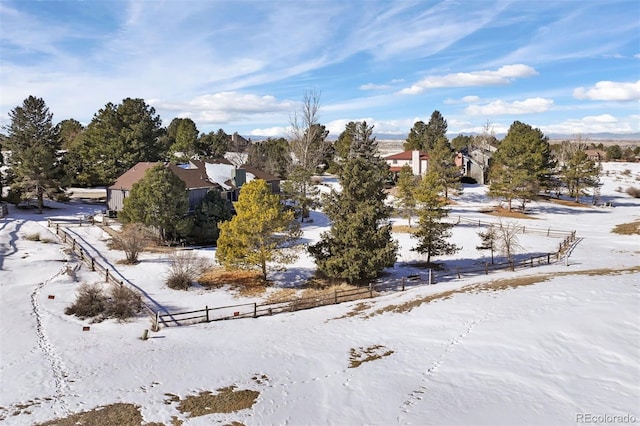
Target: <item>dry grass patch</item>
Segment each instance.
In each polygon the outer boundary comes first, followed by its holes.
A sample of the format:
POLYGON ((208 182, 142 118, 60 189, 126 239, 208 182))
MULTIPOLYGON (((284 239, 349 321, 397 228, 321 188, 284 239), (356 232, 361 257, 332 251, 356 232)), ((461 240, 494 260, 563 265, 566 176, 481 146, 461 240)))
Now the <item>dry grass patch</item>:
POLYGON ((350 363, 349 368, 356 368, 364 363, 383 358, 389 356, 395 352, 392 350, 386 350, 387 348, 382 345, 374 345, 369 347, 351 348, 350 351, 350 358, 349 356, 350 363))
POLYGON ((54 420, 39 424, 39 426, 74 426, 81 425, 104 426, 141 426, 143 421, 139 406, 127 403, 115 403, 110 405, 98 407, 92 410, 71 415, 65 418, 54 420))
POLYGON ((611 232, 622 235, 640 235, 640 220, 634 222, 616 225, 611 232))
POLYGON ((410 227, 407 225, 392 225, 392 232, 397 233, 415 233, 418 229, 414 227, 410 227))
POLYGON ((544 198, 545 201, 556 204, 568 207, 579 207, 583 208, 585 207, 592 208, 593 206, 589 204, 585 204, 577 202, 574 200, 569 200, 561 199, 550 197, 546 198, 544 198))
POLYGON ((269 286, 269 282, 264 280, 259 272, 255 271, 237 270, 228 270, 224 268, 212 268, 203 273, 197 280, 201 285, 210 289, 220 288, 227 285, 240 296, 250 297, 263 295, 266 290, 269 286))
POLYGON ((339 317, 333 318, 334 319, 342 319, 356 316, 362 313, 371 307, 371 303, 367 303, 361 302, 352 308, 352 310, 343 315, 339 317))
POLYGON ((236 391, 234 386, 230 386, 224 388, 218 389, 216 395, 208 391, 203 391, 196 395, 191 395, 181 400, 177 408, 183 414, 189 413, 188 417, 196 417, 218 413, 229 413, 245 409, 251 408, 255 402, 260 393, 252 390, 242 390, 236 391))
POLYGON ((482 213, 487 214, 493 216, 513 218, 522 219, 533 219, 537 220, 538 218, 533 217, 530 215, 517 210, 512 210, 510 211, 506 208, 499 206, 494 208, 490 211, 481 211, 482 213))
POLYGON ((303 290, 289 289, 279 289, 268 296, 265 302, 271 304, 286 303, 291 311, 299 310, 336 303, 352 301, 367 298, 378 295, 375 291, 371 292, 367 287, 360 287, 344 283, 321 288, 307 288, 303 290))

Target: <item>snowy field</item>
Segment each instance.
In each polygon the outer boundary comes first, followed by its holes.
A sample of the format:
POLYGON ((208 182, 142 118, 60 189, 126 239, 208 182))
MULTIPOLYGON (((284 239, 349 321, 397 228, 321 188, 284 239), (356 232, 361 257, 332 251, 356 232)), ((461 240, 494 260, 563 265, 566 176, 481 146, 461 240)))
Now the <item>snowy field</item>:
MULTIPOLYGON (((507 219, 527 226, 577 231, 578 242, 568 259, 548 266, 446 280, 371 299, 292 313, 161 329, 145 341, 140 338, 151 322, 146 315, 123 324, 110 320, 94 324, 64 314, 64 308, 71 304, 80 282, 102 282, 103 278, 72 257, 47 226, 47 219, 94 214, 101 206, 76 202, 53 205, 42 215, 10 207, 8 218, 0 219, 0 424, 31 425, 116 403, 137 404, 145 423, 200 425, 544 425, 640 421, 640 237, 611 234, 613 226, 640 220, 640 201, 623 192, 629 186, 640 187, 640 164, 605 163, 600 203, 611 203, 613 207, 592 206, 572 207, 543 201, 530 204, 531 219, 507 219), (207 390, 214 393, 229 386, 257 392, 251 408, 195 417, 179 410, 179 401, 207 390), (483 285, 532 275, 532 285, 481 291, 483 285), (28 235, 37 233, 49 243, 27 240, 28 235), (75 280, 64 271, 78 267, 75 280)), ((143 289, 158 306, 171 311, 190 310, 259 300, 238 297, 227 289, 176 291, 163 286, 168 264, 163 254, 145 252, 138 266, 117 265, 124 253, 107 249, 108 234, 97 227, 69 227, 83 246, 124 280, 143 289)), ((434 259, 449 266, 483 264, 489 253, 476 251, 478 228, 460 225, 453 230, 453 241, 464 248, 458 254, 434 259)), ((452 207, 451 217, 498 220, 479 211, 492 203, 483 186, 467 186, 452 207)), ((296 263, 270 275, 276 287, 297 287, 314 273, 312 260, 304 254, 296 263)), ((401 249, 396 266, 385 272, 388 279, 425 272, 409 263, 422 258, 410 249, 417 243, 405 234, 397 234, 401 249)), ((553 253, 562 239, 523 234, 520 240, 524 253, 553 253)), ((304 225, 304 242, 314 242, 329 225, 322 213, 312 212, 313 222, 304 225)), ((200 251, 200 255, 214 258, 214 249, 200 251)))

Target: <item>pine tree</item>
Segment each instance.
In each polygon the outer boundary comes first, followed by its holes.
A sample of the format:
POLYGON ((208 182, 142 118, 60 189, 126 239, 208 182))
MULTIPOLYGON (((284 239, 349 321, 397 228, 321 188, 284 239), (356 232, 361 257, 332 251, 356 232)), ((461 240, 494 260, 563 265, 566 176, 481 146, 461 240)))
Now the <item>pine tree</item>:
POLYGON ((82 133, 80 140, 71 150, 76 159, 76 169, 80 179, 88 185, 109 185, 122 174, 140 161, 157 161, 167 157, 160 139, 164 132, 161 126, 160 118, 156 114, 154 108, 150 107, 141 99, 135 99, 127 98, 119 105, 108 103, 95 114, 91 122, 82 133))
POLYGON ((408 135, 402 148, 406 151, 413 150, 424 150, 427 146, 427 125, 422 121, 416 121, 413 126, 410 130, 408 135))
POLYGON ((169 169, 160 164, 146 171, 145 177, 133 185, 130 195, 124 201, 124 206, 119 216, 124 223, 140 223, 157 229, 160 237, 164 241, 171 241, 187 235, 191 228, 191 223, 185 216, 188 211, 189 205, 188 194, 184 182, 169 169))
POLYGON ((598 185, 599 179, 600 167, 593 160, 589 159, 586 153, 582 150, 576 150, 573 154, 561 169, 561 176, 569 191, 569 195, 574 198, 577 203, 581 195, 586 195, 586 189, 590 187, 594 188, 598 185))
POLYGON ((447 121, 444 118, 439 111, 435 110, 432 114, 428 123, 427 123, 425 135, 426 140, 424 145, 422 149, 429 152, 433 149, 439 139, 443 138, 447 139, 446 135, 448 127, 447 121))
POLYGON ((409 227, 411 227, 411 219, 415 212, 417 204, 415 197, 415 193, 418 185, 418 181, 414 175, 411 166, 407 164, 405 164, 400 171, 396 186, 397 190, 397 202, 403 217, 407 218, 408 220, 409 227))
POLYGON ((490 250, 491 256, 491 264, 494 264, 494 252, 498 246, 497 247, 498 238, 498 234, 496 230, 493 225, 490 225, 485 232, 478 232, 478 235, 481 239, 481 244, 475 248, 478 250, 490 250))
POLYGON ((504 139, 500 144, 493 158, 494 162, 490 171, 491 182, 489 195, 495 197, 502 197, 507 201, 509 210, 512 210, 512 200, 520 199, 524 210, 526 203, 536 197, 539 191, 548 187, 551 179, 551 175, 555 165, 551 157, 551 151, 547 137, 539 130, 515 120, 504 139))
POLYGON ((429 166, 430 170, 437 174, 440 183, 444 191, 445 199, 448 199, 449 190, 458 190, 460 187, 460 173, 455 164, 455 158, 449 142, 446 137, 441 137, 436 140, 434 145, 429 152, 429 166))
POLYGON ((171 122, 177 121, 177 125, 175 127, 175 139, 168 151, 175 156, 179 154, 180 158, 188 160, 194 157, 198 154, 197 144, 196 144, 199 134, 196 124, 189 118, 177 118, 171 122))
POLYGON ((219 236, 219 223, 232 219, 232 204, 221 196, 219 191, 211 189, 195 208, 193 228, 191 234, 193 239, 200 244, 211 244, 215 245, 219 236))
POLYGON ((243 186, 235 206, 237 214, 230 220, 220 224, 220 235, 217 242, 216 259, 223 265, 227 267, 238 267, 242 269, 257 269, 261 271, 263 279, 267 280, 267 262, 273 262, 281 265, 294 262, 298 255, 289 247, 290 243, 298 239, 301 235, 299 224, 294 218, 292 211, 285 211, 277 195, 272 193, 266 181, 259 179, 254 179, 243 186))
POLYGON ((455 245, 446 241, 451 235, 450 229, 454 225, 443 221, 448 215, 450 211, 446 208, 447 202, 441 196, 442 185, 437 174, 433 172, 428 172, 422 179, 416 193, 416 198, 418 202, 418 214, 419 222, 417 232, 411 235, 414 238, 418 239, 418 244, 413 250, 419 253, 427 255, 427 263, 430 263, 433 256, 448 255, 456 252, 460 249, 455 245))
POLYGON ((53 126, 52 121, 53 114, 49 110, 43 99, 30 96, 24 100, 22 106, 15 107, 9 114, 11 121, 6 128, 8 133, 6 142, 12 152, 10 164, 16 179, 12 186, 13 190, 19 193, 24 197, 35 197, 37 201, 38 212, 41 213, 44 205, 44 197, 51 198, 64 192, 64 173, 59 161, 57 153, 60 148, 60 140, 57 128, 53 126))
POLYGON ((309 247, 309 251, 316 261, 318 274, 325 277, 355 282, 377 277, 384 268, 393 265, 397 257, 398 243, 391 238, 391 225, 387 223, 392 210, 385 203, 386 194, 384 190, 385 181, 388 175, 388 164, 377 154, 377 144, 372 134, 373 126, 369 127, 365 122, 360 122, 357 126, 350 152, 338 174, 341 192, 333 190, 323 198, 324 211, 332 223, 331 230, 323 233, 319 242, 309 247))

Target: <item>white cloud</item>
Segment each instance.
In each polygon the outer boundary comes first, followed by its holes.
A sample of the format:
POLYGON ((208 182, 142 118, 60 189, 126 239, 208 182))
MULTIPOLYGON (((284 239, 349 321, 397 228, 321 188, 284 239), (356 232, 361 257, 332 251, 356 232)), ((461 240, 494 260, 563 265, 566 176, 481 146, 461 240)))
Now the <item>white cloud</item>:
POLYGON ((290 127, 270 127, 268 128, 260 128, 254 129, 249 132, 249 136, 263 136, 277 138, 282 137, 286 137, 290 131, 290 127))
POLYGON ((585 133, 625 133, 640 132, 640 122, 638 115, 631 115, 626 117, 620 118, 615 117, 609 114, 601 114, 603 115, 588 116, 578 119, 569 119, 563 122, 540 127, 546 133, 574 134, 585 133))
POLYGON ((579 99, 614 101, 629 101, 640 100, 640 79, 639 81, 626 83, 627 82, 600 81, 590 88, 578 87, 573 92, 573 96, 579 99))
POLYGON ((538 98, 529 98, 522 101, 507 102, 500 100, 489 103, 485 105, 474 105, 468 106, 465 110, 466 113, 470 115, 483 115, 487 116, 496 115, 522 114, 537 113, 541 113, 547 111, 553 106, 554 102, 552 99, 538 98))
POLYGON ((510 83, 515 79, 533 76, 538 74, 536 70, 528 65, 520 64, 506 65, 496 70, 488 70, 476 71, 465 73, 456 73, 439 76, 429 76, 423 79, 409 87, 401 90, 400 94, 417 94, 429 89, 451 87, 485 86, 498 85, 505 85, 510 83))
POLYGON ((360 86, 359 88, 366 91, 369 90, 382 90, 391 88, 391 86, 390 85, 380 84, 368 83, 360 86))
POLYGON ((481 101, 481 98, 478 96, 469 95, 471 96, 465 96, 459 99, 447 99, 443 102, 446 104, 450 104, 471 103, 477 103, 481 101))

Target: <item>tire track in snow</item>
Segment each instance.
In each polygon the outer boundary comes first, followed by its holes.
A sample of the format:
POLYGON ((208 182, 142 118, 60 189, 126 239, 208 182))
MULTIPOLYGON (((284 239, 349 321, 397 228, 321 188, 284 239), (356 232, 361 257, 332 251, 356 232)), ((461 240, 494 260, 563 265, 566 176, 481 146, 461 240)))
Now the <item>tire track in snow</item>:
POLYGON ((68 375, 66 371, 61 357, 56 353, 55 349, 49 340, 45 331, 43 320, 42 310, 38 301, 39 294, 44 287, 58 276, 66 271, 63 269, 45 281, 38 284, 31 295, 32 312, 36 320, 36 334, 38 341, 38 345, 51 367, 55 384, 54 401, 60 408, 62 412, 58 412, 54 407, 54 413, 59 416, 65 416, 70 414, 70 410, 63 398, 68 387, 67 379, 68 375))

